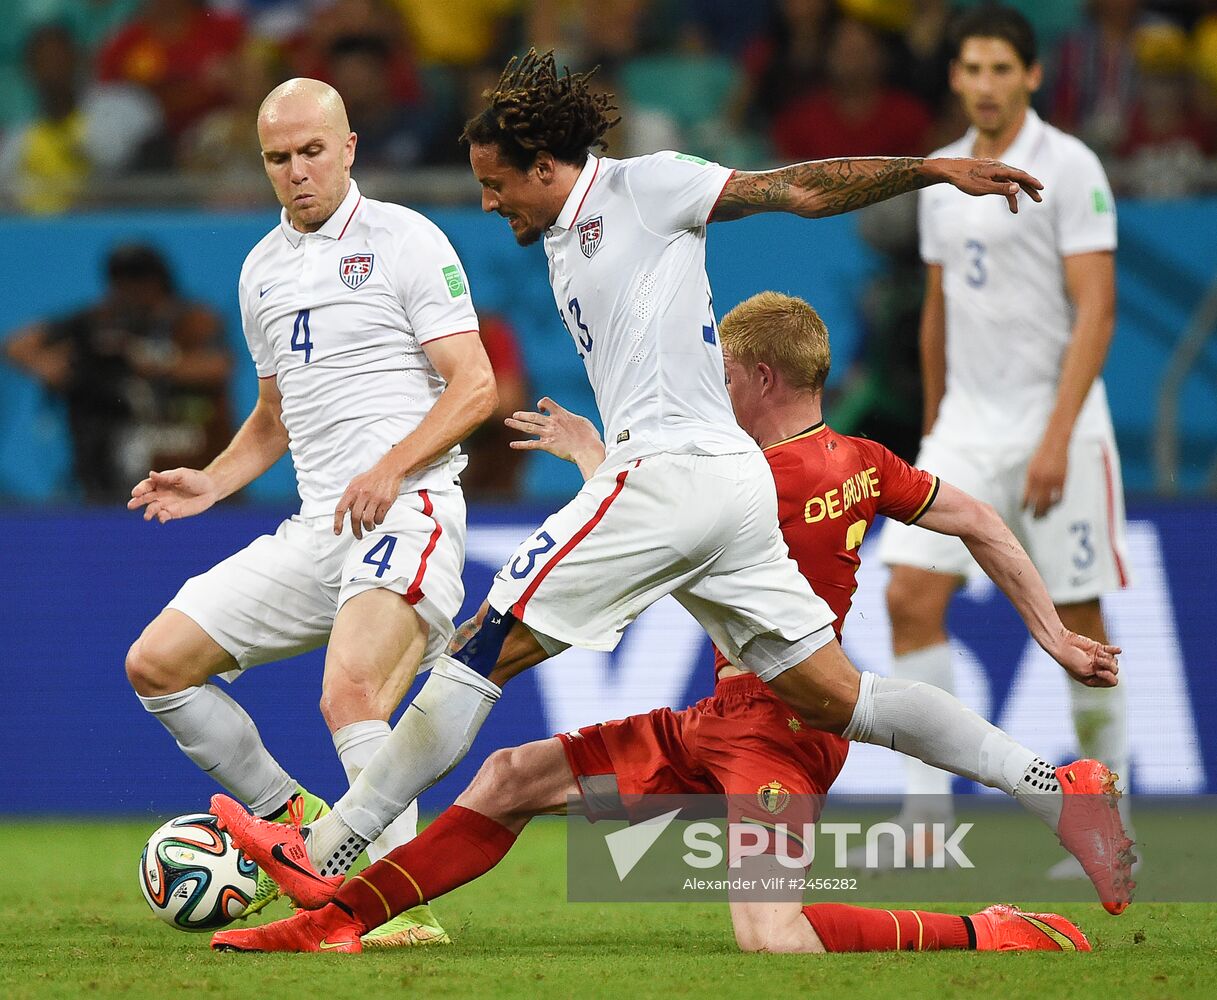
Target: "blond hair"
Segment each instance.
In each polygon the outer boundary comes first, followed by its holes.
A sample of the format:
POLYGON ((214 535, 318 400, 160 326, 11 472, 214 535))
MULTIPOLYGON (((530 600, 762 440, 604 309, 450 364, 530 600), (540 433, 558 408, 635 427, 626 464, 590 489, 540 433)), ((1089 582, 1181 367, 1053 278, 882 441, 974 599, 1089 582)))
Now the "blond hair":
POLYGON ((816 310, 801 298, 765 290, 741 302, 721 319, 720 328, 722 347, 739 363, 748 367, 762 362, 777 370, 793 389, 815 393, 822 389, 830 369, 831 357, 827 328, 816 310))

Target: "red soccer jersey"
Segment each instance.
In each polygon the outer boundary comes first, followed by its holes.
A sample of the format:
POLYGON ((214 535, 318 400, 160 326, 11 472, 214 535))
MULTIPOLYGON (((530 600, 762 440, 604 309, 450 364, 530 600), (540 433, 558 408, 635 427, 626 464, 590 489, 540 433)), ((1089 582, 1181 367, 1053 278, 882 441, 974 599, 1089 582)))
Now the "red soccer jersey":
MULTIPOLYGON (((875 441, 840 435, 822 422, 797 435, 767 447, 764 451, 775 479, 780 527, 792 557, 816 594, 828 604, 835 616, 834 628, 838 638, 851 605, 860 558, 858 551, 866 532, 879 514, 913 524, 930 506, 940 486, 937 477, 911 466, 875 441)), ((728 662, 716 651, 715 673, 728 662)))

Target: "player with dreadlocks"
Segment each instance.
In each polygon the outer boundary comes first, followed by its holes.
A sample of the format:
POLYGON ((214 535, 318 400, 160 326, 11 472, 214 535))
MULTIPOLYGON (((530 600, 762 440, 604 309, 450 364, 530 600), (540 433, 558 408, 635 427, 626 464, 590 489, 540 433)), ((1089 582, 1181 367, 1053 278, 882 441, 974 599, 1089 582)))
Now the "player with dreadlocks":
MULTIPOLYGON (((844 212, 934 183, 949 183, 970 195, 1001 194, 1015 213, 1022 197, 1040 201, 1038 180, 1001 162, 971 159, 851 158, 803 163, 763 172, 734 171, 692 155, 668 152, 622 160, 592 155, 613 123, 611 102, 588 87, 590 74, 558 73, 551 53, 511 61, 484 109, 463 130, 485 211, 503 215, 522 246, 543 237, 556 304, 595 391, 608 454, 574 499, 539 526, 498 573, 479 617, 461 630, 468 641, 443 661, 446 675, 466 682, 441 701, 424 689, 333 813, 300 832, 258 821, 221 795, 212 806, 237 842, 304 907, 316 907, 334 896, 341 864, 463 756, 506 680, 572 645, 611 651, 628 623, 660 597, 671 593, 702 624, 727 659, 760 677, 810 727, 889 747, 1009 793, 1048 824, 1082 863, 1109 912, 1120 913, 1130 899, 1128 843, 1114 805, 1114 777, 1096 760, 1056 768, 937 688, 857 672, 833 636, 833 614, 798 572, 779 531, 773 479, 763 455, 733 416, 705 264, 707 224, 774 210, 812 218, 844 212)), ((1097 687, 1117 683, 1117 648, 1032 620, 1034 638, 1078 680, 1097 687)), ((488 835, 482 815, 451 831, 452 842, 494 852, 502 839, 488 835)), ((846 517, 861 497, 845 483, 822 510, 809 501, 806 516, 846 517)), ((580 751, 594 752, 577 740, 570 743, 571 769, 583 774, 580 751)))

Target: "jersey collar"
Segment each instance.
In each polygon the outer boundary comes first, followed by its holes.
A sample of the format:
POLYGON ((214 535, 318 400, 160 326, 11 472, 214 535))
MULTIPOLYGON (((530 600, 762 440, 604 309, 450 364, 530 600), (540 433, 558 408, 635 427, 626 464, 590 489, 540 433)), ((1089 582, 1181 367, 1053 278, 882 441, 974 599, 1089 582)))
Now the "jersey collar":
POLYGON ((565 230, 572 229, 598 171, 600 160, 596 157, 589 153, 588 158, 555 222, 551 228, 565 230))
POLYGON ((764 447, 762 450, 766 452, 775 448, 816 435, 825 430, 827 426, 823 420, 822 420, 796 434, 773 443, 764 447))
MULTIPOLYGON (((1027 169, 1046 127, 1044 123, 1033 108, 1028 107, 1022 127, 1009 147, 1001 156, 1002 161, 1016 167, 1027 169)), ((974 155, 975 144, 978 136, 978 131, 973 125, 966 135, 968 155, 974 155)))
MULTIPOLYGON (((318 235, 334 240, 341 239, 361 202, 362 198, 356 183, 352 177, 346 196, 336 210, 317 232, 318 235)), ((305 234, 297 230, 290 224, 285 208, 281 212, 280 227, 285 237, 293 248, 298 247, 305 234)))

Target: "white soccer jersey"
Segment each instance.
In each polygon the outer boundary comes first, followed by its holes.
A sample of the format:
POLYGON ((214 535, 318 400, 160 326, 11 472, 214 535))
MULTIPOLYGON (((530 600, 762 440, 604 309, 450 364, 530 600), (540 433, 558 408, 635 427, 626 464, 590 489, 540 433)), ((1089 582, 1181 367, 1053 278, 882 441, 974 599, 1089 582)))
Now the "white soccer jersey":
MULTIPOLYGON (((1116 249, 1115 203, 1098 157, 1079 141, 1044 122, 1029 108, 1025 124, 1002 160, 1031 173, 1044 183, 1042 204, 1020 194, 1018 214, 1011 214, 1004 198, 973 198, 944 183, 922 190, 918 206, 922 260, 942 266, 946 309, 946 391, 934 429, 935 437, 967 443, 1035 448, 1054 406, 1064 352, 1070 339, 1073 314, 1064 286, 1063 256, 1116 249)), ((1110 425, 1104 386, 1097 379, 1075 424, 1074 436, 1104 433, 1110 425)), ((974 128, 933 156, 971 156, 976 136, 974 128)))
MULTIPOLYGON (((368 469, 414 429, 438 399, 446 384, 428 359, 421 345, 452 335, 479 329, 463 268, 445 235, 424 216, 404 207, 362 198, 354 181, 334 215, 316 233, 301 233, 290 226, 287 216, 248 254, 240 275, 239 294, 245 336, 260 377, 276 377, 305 517, 330 514, 352 478, 368 469)), ((457 447, 402 482, 402 492, 449 486, 464 464, 457 447)))
POLYGON ((609 462, 615 464, 662 452, 685 454, 729 454, 756 449, 753 441, 737 426, 725 387, 723 363, 705 263, 706 223, 732 171, 686 154, 663 152, 624 161, 590 156, 554 225, 547 231, 544 243, 556 304, 586 368, 602 419, 609 462))

